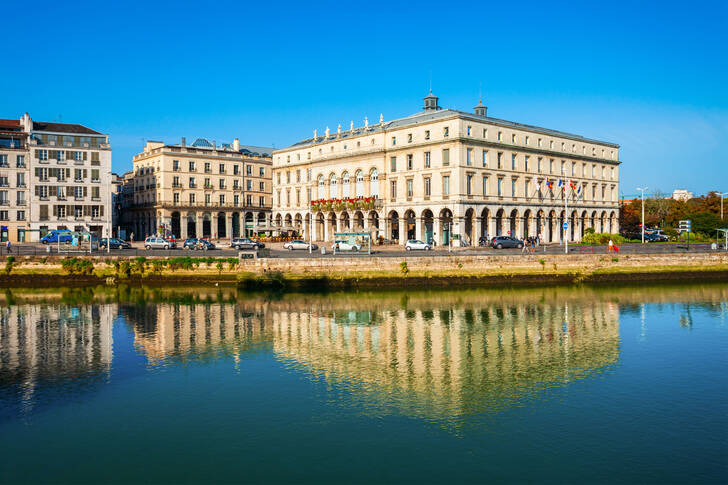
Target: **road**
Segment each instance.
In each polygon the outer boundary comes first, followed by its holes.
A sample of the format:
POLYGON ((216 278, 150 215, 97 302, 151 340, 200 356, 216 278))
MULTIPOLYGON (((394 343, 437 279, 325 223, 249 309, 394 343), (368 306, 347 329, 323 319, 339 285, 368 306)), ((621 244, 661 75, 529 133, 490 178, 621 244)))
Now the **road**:
MULTIPOLYGON (((467 256, 477 255, 500 256, 522 254, 520 249, 497 249, 481 247, 453 248, 451 252, 444 248, 437 248, 432 251, 405 251, 401 246, 379 246, 371 248, 373 255, 379 257, 398 257, 467 256)), ((166 250, 146 250, 140 245, 132 249, 104 251, 91 254, 96 257, 121 256, 125 257, 154 256, 229 257, 236 257, 238 252, 221 244, 217 249, 206 251, 194 251, 178 249, 166 250)), ((615 256, 623 254, 651 254, 684 253, 688 252, 686 245, 670 243, 654 243, 650 244, 621 244, 619 253, 615 256)), ((282 249, 282 243, 273 243, 270 252, 270 257, 287 258, 332 257, 330 246, 326 246, 327 255, 321 255, 320 250, 312 253, 303 250, 289 251, 282 249)), ((57 255, 57 247, 49 246, 27 244, 12 246, 10 254, 14 256, 40 256, 57 255)), ((606 254, 606 246, 591 246, 569 245, 569 254, 606 254)), ((536 254, 564 254, 564 246, 557 244, 548 244, 536 248, 536 254)), ((694 243, 689 246, 689 253, 711 252, 709 243, 694 243)), ((364 251, 359 253, 344 253, 348 256, 366 257, 368 253, 364 251)), ((7 249, 3 245, 0 249, 0 256, 8 256, 7 249)), ((61 252, 65 256, 82 256, 86 254, 61 252)))

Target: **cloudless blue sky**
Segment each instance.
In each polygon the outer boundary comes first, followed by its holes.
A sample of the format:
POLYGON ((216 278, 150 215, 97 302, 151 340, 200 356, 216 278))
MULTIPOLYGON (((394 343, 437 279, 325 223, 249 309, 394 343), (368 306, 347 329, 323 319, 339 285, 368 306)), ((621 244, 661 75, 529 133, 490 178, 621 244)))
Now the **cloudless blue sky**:
POLYGON ((283 147, 326 128, 378 119, 381 112, 387 120, 419 112, 432 75, 433 89, 442 106, 472 111, 481 84, 489 115, 621 144, 621 191, 629 196, 637 185, 668 192, 679 187, 702 193, 715 189, 728 192, 728 33, 728 0, 709 2, 369 2, 45 2, 4 4, 1 37, 7 51, 0 66, 0 117, 17 118, 27 110, 35 120, 81 123, 110 135, 115 172, 131 169, 131 159, 149 138, 174 143, 182 136, 228 142, 237 136, 243 144, 283 147))

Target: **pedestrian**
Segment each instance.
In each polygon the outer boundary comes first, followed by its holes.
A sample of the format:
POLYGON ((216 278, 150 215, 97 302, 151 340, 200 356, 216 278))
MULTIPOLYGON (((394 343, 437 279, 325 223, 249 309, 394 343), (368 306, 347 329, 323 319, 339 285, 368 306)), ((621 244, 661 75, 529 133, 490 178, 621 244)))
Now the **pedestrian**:
POLYGON ((521 251, 522 255, 524 253, 528 254, 529 252, 529 245, 530 247, 528 240, 525 240, 522 245, 522 249, 521 251))
POLYGON ((536 239, 534 236, 531 241, 531 253, 534 254, 535 254, 536 246, 536 239))
POLYGON ((134 234, 132 231, 130 235, 130 240, 133 245, 134 239, 134 234))
POLYGON ((614 245, 612 240, 610 239, 608 242, 607 250, 607 254, 612 253, 614 250, 614 245))
POLYGON ((9 239, 6 243, 6 249, 9 254, 11 251, 11 243, 9 239))

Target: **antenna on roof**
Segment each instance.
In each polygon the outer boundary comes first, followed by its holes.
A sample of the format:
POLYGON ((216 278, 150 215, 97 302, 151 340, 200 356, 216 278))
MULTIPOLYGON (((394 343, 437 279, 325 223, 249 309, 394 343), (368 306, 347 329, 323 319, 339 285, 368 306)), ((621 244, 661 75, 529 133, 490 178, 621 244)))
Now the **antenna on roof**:
POLYGON ((430 70, 429 73, 429 92, 432 93, 432 70, 430 70))
POLYGON ((482 82, 483 81, 479 82, 479 102, 482 103, 482 82))

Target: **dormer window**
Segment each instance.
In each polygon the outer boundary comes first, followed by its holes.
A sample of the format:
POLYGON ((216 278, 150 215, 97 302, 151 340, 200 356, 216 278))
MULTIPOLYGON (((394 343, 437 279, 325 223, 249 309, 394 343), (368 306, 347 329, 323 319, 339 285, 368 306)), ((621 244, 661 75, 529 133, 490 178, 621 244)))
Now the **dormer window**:
POLYGON ((430 138, 430 131, 428 130, 425 131, 425 137, 424 135, 425 140, 429 140, 430 138))
POLYGON ((472 127, 471 126, 467 126, 467 136, 471 136, 472 127))
POLYGON ((410 132, 407 136, 407 140, 409 144, 410 143, 413 141, 413 137, 411 133, 410 132))
POLYGON ((444 137, 448 137, 449 135, 449 127, 444 127, 443 131, 443 135, 444 137))
POLYGON ((391 140, 392 147, 393 146, 397 145, 396 144, 396 137, 392 137, 391 140))

